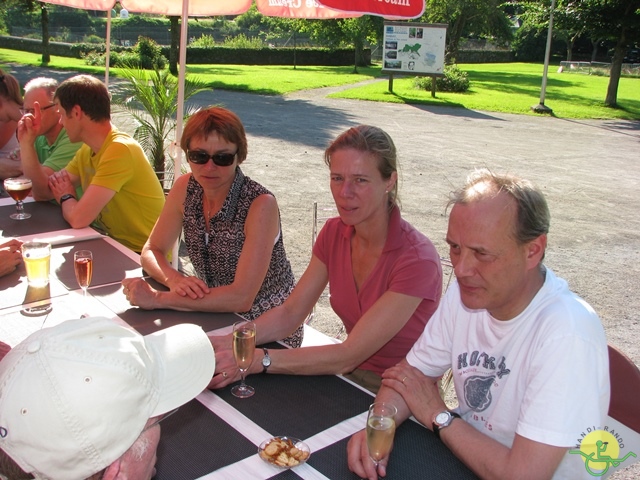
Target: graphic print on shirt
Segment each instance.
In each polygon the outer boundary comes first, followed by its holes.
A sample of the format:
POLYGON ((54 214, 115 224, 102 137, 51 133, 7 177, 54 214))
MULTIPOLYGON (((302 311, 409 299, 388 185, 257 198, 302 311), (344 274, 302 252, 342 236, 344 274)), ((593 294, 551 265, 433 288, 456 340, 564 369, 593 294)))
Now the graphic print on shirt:
POLYGON ((458 371, 465 376, 470 373, 486 373, 467 376, 464 382, 463 390, 465 403, 475 412, 481 412, 487 409, 491 404, 492 399, 491 388, 497 379, 509 374, 510 370, 506 366, 505 356, 501 357, 500 361, 496 368, 496 359, 485 352, 474 351, 470 354, 467 352, 458 355, 458 371))

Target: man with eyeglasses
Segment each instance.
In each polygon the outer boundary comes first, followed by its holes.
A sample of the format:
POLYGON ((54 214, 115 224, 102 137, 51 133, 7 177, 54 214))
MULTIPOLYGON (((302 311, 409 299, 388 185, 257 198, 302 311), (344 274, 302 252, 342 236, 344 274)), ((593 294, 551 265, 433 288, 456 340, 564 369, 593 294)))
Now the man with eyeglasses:
MULTIPOLYGON (((20 143, 20 154, 23 167, 23 173, 34 181, 39 181, 47 180, 49 176, 65 167, 73 157, 83 142, 71 142, 64 128, 60 122, 60 114, 52 100, 59 83, 53 78, 38 77, 29 81, 24 88, 23 118, 18 125, 18 139, 20 143), (38 175, 31 171, 38 167, 45 175, 38 175), (25 120, 28 114, 30 121, 25 120)), ((76 189, 77 199, 81 196, 82 190, 80 186, 76 189)))
POLYGON ((45 478, 53 480, 106 480, 125 479, 148 480, 155 475, 156 450, 160 439, 160 422, 205 389, 215 370, 215 356, 208 337, 201 327, 190 324, 178 325, 144 336, 127 326, 107 318, 90 318, 69 321, 36 332, 8 352, 0 363, 0 474, 10 479, 45 478))
MULTIPOLYGON (((111 122, 111 106, 110 95, 104 83, 90 75, 77 75, 62 82, 56 90, 53 101, 59 111, 61 124, 65 128, 70 141, 84 143, 66 167, 49 176, 35 167, 35 159, 22 159, 25 172, 33 181, 33 195, 36 200, 46 200, 55 199, 61 206, 64 218, 74 228, 81 228, 93 225, 135 252, 140 252, 164 206, 165 198, 163 190, 142 148, 131 136, 118 130, 111 122), (76 187, 81 187, 83 191, 82 198, 77 198, 76 187)), ((34 117, 27 115, 21 120, 26 123, 33 121, 34 117)))

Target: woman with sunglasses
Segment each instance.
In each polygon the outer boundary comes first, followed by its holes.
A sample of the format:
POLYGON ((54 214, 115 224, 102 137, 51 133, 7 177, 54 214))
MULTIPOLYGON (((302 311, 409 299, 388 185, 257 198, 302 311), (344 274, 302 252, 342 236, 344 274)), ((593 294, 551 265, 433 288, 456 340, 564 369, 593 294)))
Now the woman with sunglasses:
MULTIPOLYGON (((252 321, 267 310, 283 303, 293 289, 295 279, 284 248, 277 201, 271 192, 245 175, 240 167, 247 155, 247 141, 244 128, 239 118, 231 111, 218 107, 210 107, 190 116, 181 138, 181 146, 189 162, 191 173, 179 176, 169 194, 165 206, 141 254, 141 262, 144 270, 156 280, 169 288, 168 292, 158 291, 141 279, 127 279, 123 280, 124 292, 131 304, 147 309, 165 308, 190 311, 238 312, 252 321), (183 230, 188 255, 197 275, 186 275, 174 269, 167 258, 183 230)), ((291 346, 299 346, 302 339, 302 327, 286 340, 291 346)))
POLYGON ((22 116, 21 109, 23 102, 19 83, 16 78, 0 69, 0 179, 8 178, 22 175, 22 169, 19 154, 19 144, 16 135, 16 131, 19 121, 22 116))
MULTIPOLYGON (((329 168, 330 187, 339 215, 326 222, 314 244, 311 261, 291 295, 282 306, 269 311, 256 320, 257 345, 275 341, 300 326, 329 283, 331 306, 344 323, 348 336, 342 343, 293 349, 268 350, 263 348, 257 349, 249 373, 275 373, 308 375, 345 374, 366 388, 375 391, 379 388, 383 372, 403 359, 420 335, 439 303, 442 289, 442 272, 438 253, 430 240, 401 217, 397 197, 397 158, 394 143, 387 133, 375 126, 359 125, 341 134, 325 151, 325 162, 329 168)), ((210 387, 219 388, 237 380, 239 375, 229 348, 232 344, 228 337, 211 337, 216 353, 216 372, 210 387)))

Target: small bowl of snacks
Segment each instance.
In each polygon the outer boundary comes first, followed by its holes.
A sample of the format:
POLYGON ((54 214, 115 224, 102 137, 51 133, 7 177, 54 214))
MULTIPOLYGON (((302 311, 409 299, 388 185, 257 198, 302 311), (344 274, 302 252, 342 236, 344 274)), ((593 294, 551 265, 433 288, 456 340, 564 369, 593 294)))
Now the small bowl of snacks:
POLYGON ((284 436, 277 436, 266 440, 261 443, 258 449, 259 456, 266 462, 279 468, 287 469, 295 467, 305 463, 309 457, 311 452, 307 444, 296 438, 284 436))

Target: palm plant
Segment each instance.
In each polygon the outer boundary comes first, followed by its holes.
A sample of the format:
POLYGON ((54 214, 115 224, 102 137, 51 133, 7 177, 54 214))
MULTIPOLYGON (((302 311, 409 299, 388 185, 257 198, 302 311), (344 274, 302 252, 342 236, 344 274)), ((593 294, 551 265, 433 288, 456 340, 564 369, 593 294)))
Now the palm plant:
MULTIPOLYGON (((166 173, 172 171, 173 166, 172 162, 167 162, 167 148, 170 143, 170 135, 174 132, 176 124, 175 118, 178 105, 178 80, 167 70, 157 68, 150 72, 142 70, 124 69, 119 74, 127 80, 123 85, 121 94, 114 98, 113 103, 121 107, 130 114, 137 123, 134 133, 134 137, 140 144, 145 151, 159 179, 164 187, 168 186, 165 181, 166 173)), ((184 96, 185 101, 195 94, 206 89, 207 84, 197 79, 185 79, 184 96)), ((185 114, 185 118, 195 111, 192 107, 185 114)))

